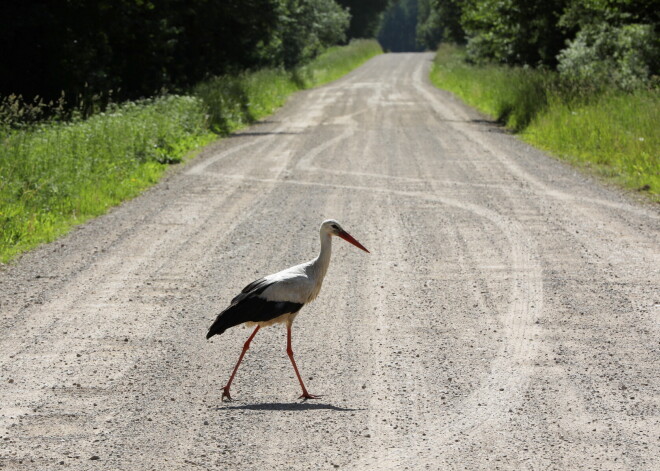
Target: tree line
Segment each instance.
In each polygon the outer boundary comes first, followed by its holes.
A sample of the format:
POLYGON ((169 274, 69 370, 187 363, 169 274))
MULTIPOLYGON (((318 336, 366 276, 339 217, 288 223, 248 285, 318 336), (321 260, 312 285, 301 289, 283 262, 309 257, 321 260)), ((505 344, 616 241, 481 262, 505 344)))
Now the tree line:
POLYGON ((384 14, 378 34, 379 40, 385 49, 393 52, 404 51, 435 50, 442 41, 466 46, 467 61, 475 64, 494 63, 555 69, 568 78, 592 83, 609 84, 625 89, 633 89, 642 86, 657 86, 660 73, 659 9, 657 0, 399 0, 391 2, 384 14))
POLYGON ((130 99, 149 96, 162 90, 178 91, 210 76, 226 74, 251 68, 272 67, 292 68, 309 60, 331 45, 344 43, 352 38, 374 37, 381 12, 388 0, 62 0, 3 0, 0 4, 0 54, 3 70, 0 76, 0 97, 18 93, 28 100, 38 96, 45 100, 55 100, 63 93, 68 104, 78 100, 130 99))
POLYGON ((419 12, 416 36, 418 43, 428 48, 434 48, 443 41, 465 44, 468 61, 476 63, 492 62, 523 66, 542 67, 559 70, 562 75, 572 79, 612 84, 625 89, 657 84, 660 73, 660 43, 659 39, 660 9, 656 0, 402 0, 419 4, 419 12))
POLYGON ((353 38, 378 37, 386 51, 434 50, 441 41, 465 44, 468 61, 475 63, 491 62, 556 69, 567 77, 613 83, 626 89, 657 84, 660 71, 659 14, 656 0, 219 0, 5 0, 0 3, 0 54, 3 69, 0 75, 0 98, 20 94, 28 101, 37 96, 44 100, 56 100, 63 94, 68 105, 79 106, 79 102, 133 99, 165 91, 181 91, 211 76, 264 67, 293 68, 308 61, 330 45, 343 44, 353 38))

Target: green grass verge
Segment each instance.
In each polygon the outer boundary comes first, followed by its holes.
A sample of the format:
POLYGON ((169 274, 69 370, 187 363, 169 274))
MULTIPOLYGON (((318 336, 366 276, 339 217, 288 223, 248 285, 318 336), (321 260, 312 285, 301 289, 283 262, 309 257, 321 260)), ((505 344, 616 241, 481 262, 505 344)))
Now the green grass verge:
POLYGON ((179 162, 192 151, 216 139, 217 135, 233 131, 273 112, 292 92, 334 80, 382 51, 376 41, 359 41, 342 48, 333 48, 305 67, 293 72, 281 70, 263 70, 232 76, 214 78, 196 87, 192 96, 173 95, 115 106, 111 111, 95 115, 88 119, 64 123, 50 122, 18 130, 0 127, 0 262, 7 262, 23 252, 63 235, 75 225, 106 212, 108 208, 135 196, 159 180, 170 164, 179 162))
POLYGON ((451 91, 462 99, 516 131, 527 142, 625 187, 647 193, 653 201, 660 201, 660 125, 660 93, 656 90, 641 90, 631 93, 615 90, 591 89, 583 84, 572 86, 561 80, 555 72, 495 65, 475 66, 465 63, 462 49, 443 45, 438 51, 430 78, 437 87, 451 91))
POLYGON ((302 86, 307 88, 324 84, 335 80, 341 77, 369 59, 383 52, 378 42, 374 40, 355 40, 347 47, 332 47, 317 57, 313 62, 306 66, 301 68, 298 75, 302 77, 302 86))
POLYGON ((7 261, 16 255, 41 243, 53 240, 68 231, 71 226, 103 213, 110 207, 136 195, 159 179, 169 163, 180 161, 189 149, 208 143, 216 137, 206 129, 203 104, 200 99, 186 96, 168 96, 163 98, 127 103, 107 113, 98 114, 85 121, 43 124, 28 130, 8 132, 0 136, 0 260, 7 261))
POLYGON ((194 94, 200 97, 207 106, 211 130, 222 134, 231 132, 270 114, 277 108, 283 105, 289 95, 296 91, 325 84, 346 74, 382 51, 376 40, 356 40, 346 46, 330 48, 310 63, 293 71, 281 69, 267 69, 230 76, 219 76, 198 85, 194 90, 194 94))

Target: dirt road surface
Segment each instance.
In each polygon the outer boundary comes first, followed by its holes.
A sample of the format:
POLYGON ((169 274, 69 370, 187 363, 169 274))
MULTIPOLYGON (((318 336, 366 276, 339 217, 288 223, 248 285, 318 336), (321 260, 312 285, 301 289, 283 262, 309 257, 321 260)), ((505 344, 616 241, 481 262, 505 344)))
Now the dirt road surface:
POLYGON ((202 155, 141 196, 28 255, 0 273, 0 468, 11 470, 318 470, 527 469, 660 470, 660 211, 603 186, 517 140, 427 82, 432 54, 400 54, 379 56, 337 82, 295 95, 284 108, 267 120, 209 147, 202 155), (265 329, 256 337, 232 388, 233 403, 221 403, 221 390, 250 331, 237 327, 207 342, 204 335, 216 315, 241 288, 255 278, 313 258, 319 249, 318 226, 325 218, 335 218, 372 252, 368 255, 337 239, 321 296, 297 317, 293 332, 294 352, 310 393, 324 396, 316 401, 298 402, 299 387, 285 352, 286 336, 282 325, 265 329))

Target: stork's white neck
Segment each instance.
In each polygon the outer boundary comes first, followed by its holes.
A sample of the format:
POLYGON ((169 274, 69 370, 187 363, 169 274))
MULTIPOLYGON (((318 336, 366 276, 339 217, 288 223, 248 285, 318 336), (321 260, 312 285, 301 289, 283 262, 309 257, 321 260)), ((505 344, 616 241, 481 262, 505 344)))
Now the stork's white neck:
POLYGON ((330 261, 332 241, 331 240, 331 235, 323 231, 320 232, 321 248, 318 257, 314 260, 312 264, 317 283, 320 285, 324 277, 327 272, 330 261))

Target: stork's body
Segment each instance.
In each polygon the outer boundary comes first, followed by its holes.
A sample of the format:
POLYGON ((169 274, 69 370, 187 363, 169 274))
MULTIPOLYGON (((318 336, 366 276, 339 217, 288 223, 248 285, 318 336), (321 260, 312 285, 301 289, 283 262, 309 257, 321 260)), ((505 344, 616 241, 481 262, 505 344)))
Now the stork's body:
POLYGON ((259 279, 246 286, 241 293, 232 299, 230 306, 220 313, 207 333, 207 339, 223 333, 226 329, 244 323, 257 326, 244 345, 243 350, 227 384, 223 389, 223 398, 231 399, 229 389, 243 357, 256 333, 262 327, 278 323, 287 323, 287 352, 303 391, 302 398, 309 399, 318 397, 307 392, 295 362, 291 345, 291 327, 294 319, 302 307, 317 297, 328 269, 331 254, 332 236, 338 236, 367 252, 365 248, 351 236, 334 220, 323 221, 320 229, 321 249, 318 257, 310 261, 259 279))

